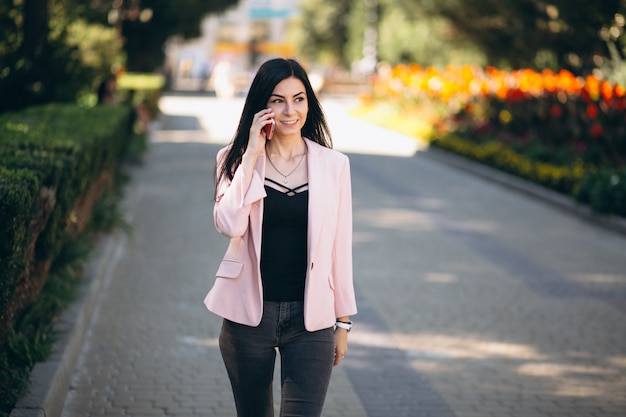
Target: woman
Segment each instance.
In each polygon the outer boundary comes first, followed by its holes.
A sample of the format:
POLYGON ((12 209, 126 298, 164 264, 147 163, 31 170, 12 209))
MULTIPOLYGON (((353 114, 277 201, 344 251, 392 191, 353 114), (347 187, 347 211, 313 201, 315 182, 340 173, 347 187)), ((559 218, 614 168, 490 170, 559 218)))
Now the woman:
POLYGON ((251 85, 232 144, 218 152, 217 161, 214 219, 217 230, 231 240, 217 273, 215 283, 204 301, 208 309, 224 318, 220 339, 220 349, 232 385, 238 417, 273 417, 272 381, 277 348, 281 356, 282 416, 320 416, 333 367, 340 363, 348 349, 347 340, 351 326, 350 315, 357 313, 352 278, 352 217, 349 161, 346 156, 331 149, 332 143, 322 110, 303 68, 295 60, 275 59, 266 62, 260 67, 251 85))

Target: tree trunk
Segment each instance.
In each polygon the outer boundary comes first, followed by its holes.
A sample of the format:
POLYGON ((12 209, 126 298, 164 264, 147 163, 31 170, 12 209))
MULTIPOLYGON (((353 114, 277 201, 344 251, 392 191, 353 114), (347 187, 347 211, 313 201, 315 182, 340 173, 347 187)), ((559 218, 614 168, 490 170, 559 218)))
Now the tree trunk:
POLYGON ((24 36, 22 46, 22 55, 31 62, 41 55, 46 48, 49 29, 49 0, 24 0, 23 11, 24 21, 23 32, 24 36))

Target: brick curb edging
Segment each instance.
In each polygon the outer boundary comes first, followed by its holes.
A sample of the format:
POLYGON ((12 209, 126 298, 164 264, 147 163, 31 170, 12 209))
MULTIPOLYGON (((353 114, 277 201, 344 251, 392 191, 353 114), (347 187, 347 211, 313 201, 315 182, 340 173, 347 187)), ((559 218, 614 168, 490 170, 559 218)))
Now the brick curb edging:
POLYGON ((626 220, 616 216, 598 214, 594 212, 587 206, 581 204, 569 197, 515 176, 468 159, 437 148, 431 147, 423 151, 418 152, 417 155, 424 156, 480 177, 510 189, 518 191, 575 215, 582 219, 614 232, 626 235, 626 220))
POLYGON ((19 400, 10 414, 10 417, 57 417, 61 414, 71 381, 96 304, 97 297, 106 285, 107 279, 120 247, 120 241, 126 238, 122 232, 115 232, 110 235, 100 237, 95 251, 90 255, 90 259, 84 270, 84 276, 89 278, 88 282, 82 286, 79 296, 60 316, 56 328, 62 336, 53 346, 53 354, 44 362, 37 363, 31 372, 30 392, 26 396, 19 400))

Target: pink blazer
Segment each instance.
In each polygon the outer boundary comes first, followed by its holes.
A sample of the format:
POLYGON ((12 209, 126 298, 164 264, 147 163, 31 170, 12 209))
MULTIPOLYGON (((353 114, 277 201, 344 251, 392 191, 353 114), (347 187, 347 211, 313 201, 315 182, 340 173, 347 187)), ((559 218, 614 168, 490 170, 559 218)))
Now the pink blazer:
MULTIPOLYGON (((347 156, 306 139, 307 151, 309 195, 308 220, 308 261, 304 303, 305 328, 309 331, 332 327, 337 317, 353 315, 357 313, 352 273, 352 211, 350 170, 347 156)), ((230 238, 230 243, 217 271, 215 281, 204 301, 210 311, 231 321, 250 326, 258 326, 262 318, 263 304, 263 294, 260 267, 261 234, 265 192, 264 177, 266 160, 264 154, 258 158, 249 187, 245 188, 243 182, 243 166, 237 169, 231 182, 219 185, 214 211, 214 219, 217 231, 230 238)), ((218 165, 225 154, 226 147, 217 154, 218 165)))

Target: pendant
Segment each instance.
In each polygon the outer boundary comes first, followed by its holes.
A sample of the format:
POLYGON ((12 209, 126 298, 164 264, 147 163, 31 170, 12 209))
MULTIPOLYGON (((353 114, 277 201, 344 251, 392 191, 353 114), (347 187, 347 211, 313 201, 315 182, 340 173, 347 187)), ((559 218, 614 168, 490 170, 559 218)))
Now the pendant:
POLYGON ((289 182, 287 177, 284 177, 283 183, 285 184, 289 184, 287 183, 289 182))

